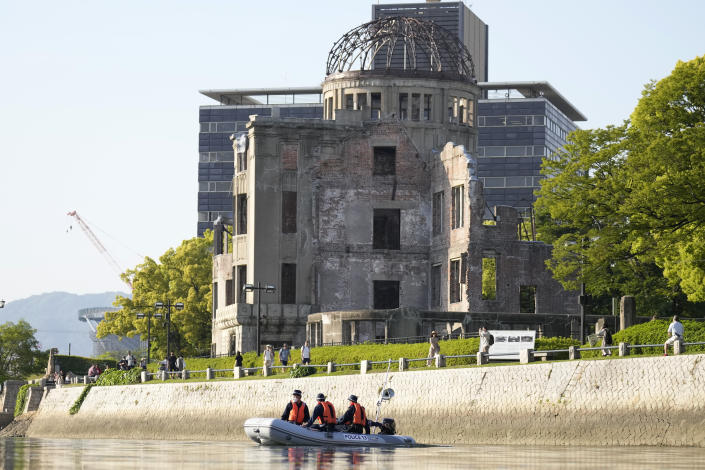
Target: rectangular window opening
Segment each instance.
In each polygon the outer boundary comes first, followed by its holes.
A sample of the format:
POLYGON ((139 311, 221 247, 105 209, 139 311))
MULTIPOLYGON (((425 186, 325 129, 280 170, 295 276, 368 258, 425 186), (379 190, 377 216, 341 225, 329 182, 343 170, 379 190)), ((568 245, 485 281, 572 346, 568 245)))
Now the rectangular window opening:
POLYGON ((373 281, 373 297, 374 295, 373 303, 373 309, 392 309, 399 308, 400 302, 399 303, 400 295, 400 285, 399 281, 373 281))
POLYGON ((431 267, 431 307, 439 307, 441 304, 441 273, 442 265, 438 264, 431 267))
POLYGON ((431 119, 431 111, 432 95, 424 95, 424 120, 428 120, 427 121, 431 119))
POLYGON ((354 95, 352 94, 345 94, 345 109, 352 110, 354 109, 354 95))
POLYGON ((456 303, 461 301, 460 269, 461 263, 459 259, 455 259, 450 261, 449 286, 449 295, 450 303, 456 303))
POLYGON ((482 300, 496 300, 496 257, 490 257, 486 258, 482 257, 482 300))
POLYGON ((247 233, 247 194, 238 194, 236 203, 237 219, 237 233, 238 235, 247 233))
POLYGON ((381 118, 381 93, 370 93, 371 101, 371 120, 377 120, 381 118))
POLYGON ((234 284, 232 279, 227 279, 226 282, 226 305, 232 305, 234 302, 234 289, 233 291, 234 284))
POLYGON ((520 313, 536 313, 536 285, 521 285, 520 288, 520 313))
POLYGON ((373 174, 382 176, 387 175, 394 175, 396 171, 396 147, 374 147, 373 152, 373 174))
POLYGON ((419 94, 412 94, 411 107, 411 119, 414 121, 419 121, 420 119, 420 105, 421 95, 419 94))
POLYGON ((283 263, 281 273, 281 304, 296 304, 296 264, 283 263))
POLYGON ((237 293, 238 303, 246 303, 246 292, 244 291, 244 287, 247 282, 247 265, 239 265, 235 268, 237 272, 237 293))
POLYGON ((408 120, 408 93, 399 93, 399 111, 398 115, 400 120, 408 120))
POLYGON ((439 235, 443 233, 444 219, 443 215, 444 213, 444 193, 445 192, 442 191, 434 193, 432 210, 433 214, 433 236, 439 235))
POLYGON ((451 216, 451 228, 454 229, 459 228, 463 226, 464 196, 464 185, 452 187, 451 216))
POLYGON ((282 233, 297 233, 297 192, 293 191, 282 191, 282 233))
POLYGON ((365 93, 358 93, 357 96, 357 109, 360 110, 367 106, 367 94, 365 93))
POLYGON ((374 209, 373 214, 373 249, 379 249, 400 250, 400 209, 374 209))

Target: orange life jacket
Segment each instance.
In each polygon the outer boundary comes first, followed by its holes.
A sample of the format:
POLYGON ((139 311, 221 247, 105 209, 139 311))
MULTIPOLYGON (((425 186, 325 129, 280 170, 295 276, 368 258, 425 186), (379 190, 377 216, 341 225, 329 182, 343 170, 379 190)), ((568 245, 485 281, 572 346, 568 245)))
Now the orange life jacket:
POLYGON ((322 421, 320 415, 316 420, 318 424, 326 423, 327 424, 334 424, 337 422, 335 412, 334 406, 328 401, 319 402, 323 407, 323 412, 322 421))
POLYGON ((365 426, 367 422, 365 408, 357 403, 351 403, 355 408, 353 419, 353 424, 357 424, 365 426))
POLYGON ((292 407, 287 421, 294 422, 299 425, 303 423, 304 419, 304 413, 305 403, 302 401, 298 404, 292 400, 291 403, 292 407))

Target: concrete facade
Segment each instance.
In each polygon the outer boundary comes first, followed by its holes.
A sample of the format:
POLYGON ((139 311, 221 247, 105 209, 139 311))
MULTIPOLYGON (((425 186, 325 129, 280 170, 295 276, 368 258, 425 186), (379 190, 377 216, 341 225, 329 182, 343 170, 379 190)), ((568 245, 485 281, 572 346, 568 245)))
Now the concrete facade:
MULTIPOLYGON (((592 445, 705 446, 705 362, 702 354, 663 357, 627 358, 611 360, 582 360, 497 367, 478 367, 390 373, 389 385, 395 392, 394 398, 382 407, 381 416, 395 418, 399 433, 413 436, 418 442, 451 445, 489 444, 528 445, 592 445)), ((222 440, 247 440, 241 425, 250 417, 275 417, 280 415, 293 389, 302 390, 304 402, 312 403, 321 391, 341 410, 349 393, 355 393, 372 416, 384 374, 356 374, 347 376, 189 383, 158 383, 126 386, 92 387, 78 413, 71 417, 67 412, 81 392, 80 386, 49 390, 27 432, 27 437, 142 439, 222 440)))

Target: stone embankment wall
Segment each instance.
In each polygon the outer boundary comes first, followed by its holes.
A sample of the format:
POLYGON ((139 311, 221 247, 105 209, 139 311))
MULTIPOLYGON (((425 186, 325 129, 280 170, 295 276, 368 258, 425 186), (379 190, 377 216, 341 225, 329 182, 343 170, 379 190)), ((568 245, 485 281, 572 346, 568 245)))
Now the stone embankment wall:
MULTIPOLYGON (((396 418, 400 433, 414 436, 420 443, 465 444, 623 445, 705 446, 705 354, 598 361, 585 360, 524 365, 398 372, 390 372, 390 385, 396 392, 395 398, 383 405, 382 415, 396 418)), ((294 388, 301 389, 307 402, 312 406, 317 392, 325 392, 341 413, 348 394, 356 393, 372 418, 385 374, 369 374, 295 379, 216 381, 196 383, 157 383, 129 386, 93 387, 77 415, 69 416, 68 410, 83 389, 78 387, 51 390, 42 402, 28 431, 30 437, 120 438, 136 439, 193 439, 246 440, 242 427, 246 418, 279 416, 294 388)))

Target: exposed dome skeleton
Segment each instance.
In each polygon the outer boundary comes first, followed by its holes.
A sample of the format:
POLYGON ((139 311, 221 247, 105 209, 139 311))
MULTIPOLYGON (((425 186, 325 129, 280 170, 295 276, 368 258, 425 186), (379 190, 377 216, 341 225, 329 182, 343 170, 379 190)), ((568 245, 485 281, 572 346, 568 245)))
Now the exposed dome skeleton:
POLYGON ((397 70, 434 72, 451 75, 464 81, 475 82, 474 65, 470 53, 458 37, 431 21, 407 17, 388 17, 366 23, 351 30, 335 42, 329 54, 326 67, 326 75, 349 71, 359 63, 359 68, 353 70, 369 71, 376 70, 397 70), (395 63, 392 56, 396 50, 402 54, 402 64, 395 63))

